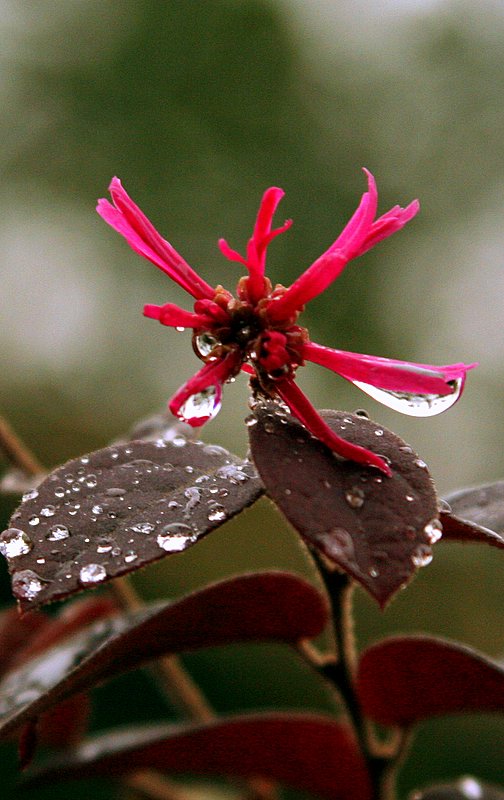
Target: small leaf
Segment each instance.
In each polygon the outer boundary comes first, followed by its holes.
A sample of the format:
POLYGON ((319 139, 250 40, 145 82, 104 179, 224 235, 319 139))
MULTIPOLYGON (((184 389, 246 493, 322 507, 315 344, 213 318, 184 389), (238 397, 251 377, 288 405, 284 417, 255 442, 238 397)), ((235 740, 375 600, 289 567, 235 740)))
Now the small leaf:
POLYGON ((60 779, 76 778, 91 774, 117 777, 138 769, 153 768, 166 773, 189 773, 247 778, 261 776, 301 790, 306 790, 329 800, 370 800, 372 794, 366 767, 350 731, 340 723, 319 715, 296 713, 266 713, 240 716, 229 719, 221 719, 205 726, 185 725, 160 725, 109 733, 89 740, 59 761, 52 761, 29 777, 29 784, 34 786, 60 779))
POLYGON ((405 727, 420 720, 447 714, 492 711, 504 712, 504 668, 468 647, 449 641, 428 637, 416 636, 388 638, 370 647, 362 654, 358 670, 358 691, 365 713, 377 722, 405 727))
POLYGON ((232 455, 221 447, 191 442, 180 434, 171 441, 135 441, 122 445, 106 448, 70 462, 52 472, 37 488, 25 495, 23 503, 12 516, 9 529, 0 535, 0 550, 7 558, 12 579, 13 593, 24 610, 70 595, 85 588, 97 586, 117 576, 126 574, 174 552, 181 552, 256 500, 263 491, 253 465, 232 455))
POLYGON ((455 783, 450 783, 434 785, 421 791, 415 791, 409 796, 409 800, 504 800, 504 790, 498 788, 481 782, 481 781, 471 776, 464 776, 455 783))
POLYGON ((328 613, 325 599, 308 582, 288 573, 267 572, 238 577, 212 585, 173 603, 155 603, 131 615, 118 615, 89 626, 86 630, 53 647, 7 675, 0 685, 0 736, 5 736, 21 724, 74 694, 165 654, 242 641, 281 641, 293 643, 301 639, 318 635, 326 624, 328 613))
POLYGON ((249 433, 253 458, 269 495, 305 540, 359 582, 383 607, 397 590, 408 582, 418 567, 429 563, 432 557, 431 546, 440 536, 436 495, 426 465, 399 437, 369 420, 346 412, 324 411, 319 413, 336 434, 380 454, 391 462, 393 474, 389 479, 376 470, 338 457, 316 439, 292 417, 280 411, 274 403, 257 404, 249 424, 249 433))
POLYGON ((498 481, 493 483, 457 491, 448 496, 445 501, 447 508, 443 510, 441 516, 443 524, 443 539, 448 540, 456 540, 464 542, 482 542, 501 549, 504 549, 504 481, 498 481))

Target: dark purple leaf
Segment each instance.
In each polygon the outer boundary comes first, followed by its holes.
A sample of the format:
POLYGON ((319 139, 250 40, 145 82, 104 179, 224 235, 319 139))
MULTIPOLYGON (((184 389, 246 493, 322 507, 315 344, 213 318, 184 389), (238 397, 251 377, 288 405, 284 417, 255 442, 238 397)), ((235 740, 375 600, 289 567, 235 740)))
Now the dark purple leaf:
POLYGON ((391 637, 370 647, 362 654, 358 671, 358 691, 365 713, 379 723, 406 726, 418 721, 437 716, 458 713, 493 711, 504 712, 504 668, 468 647, 453 642, 427 637, 411 637, 391 637))
POLYGON ((443 537, 445 541, 454 540, 465 542, 479 542, 503 549, 504 545, 504 480, 489 484, 458 491, 451 494, 445 500, 446 506, 441 515, 443 526, 443 537))
POLYGON ((471 776, 464 776, 455 783, 438 784, 422 790, 413 792, 410 796, 408 800, 504 800, 504 790, 483 783, 478 779, 471 776))
POLYGON ((131 615, 120 615, 101 621, 43 653, 7 675, 0 685, 0 735, 4 736, 24 722, 66 698, 113 676, 134 668, 161 655, 242 641, 281 641, 293 643, 301 639, 318 635, 326 624, 328 613, 325 599, 309 584, 294 575, 278 572, 269 572, 242 576, 212 585, 173 603, 156 603, 131 615))
POLYGON ((185 550, 210 531, 255 501, 263 491, 252 464, 242 461, 220 447, 187 441, 181 434, 170 441, 135 441, 101 450, 70 462, 52 472, 37 488, 26 495, 23 503, 12 516, 9 529, 0 535, 0 550, 7 558, 12 580, 13 593, 24 610, 70 595, 85 588, 97 586, 112 578, 128 573, 169 554, 185 550))
POLYGON ((138 769, 153 768, 166 773, 188 773, 249 778, 261 776, 295 788, 312 792, 328 800, 370 800, 372 794, 366 767, 350 731, 340 723, 319 715, 270 713, 241 716, 220 720, 204 726, 161 725, 112 732, 89 740, 59 761, 54 761, 34 774, 28 782, 36 786, 58 780, 99 774, 117 777, 138 769))
POLYGON ((304 539, 359 582, 383 607, 397 590, 408 582, 418 567, 429 563, 432 557, 431 545, 440 535, 436 494, 425 464, 399 437, 369 420, 346 412, 326 411, 320 412, 327 423, 339 436, 378 453, 390 461, 394 476, 388 478, 376 470, 337 457, 290 416, 270 402, 257 405, 249 422, 249 433, 254 461, 269 495, 304 539))

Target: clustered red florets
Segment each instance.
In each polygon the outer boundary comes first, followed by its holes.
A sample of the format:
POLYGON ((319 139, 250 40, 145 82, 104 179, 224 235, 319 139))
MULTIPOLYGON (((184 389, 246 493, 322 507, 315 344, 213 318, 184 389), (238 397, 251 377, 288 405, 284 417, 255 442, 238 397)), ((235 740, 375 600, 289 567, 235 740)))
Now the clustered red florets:
POLYGON ((298 316, 308 302, 327 289, 349 262, 404 226, 419 210, 418 202, 414 201, 405 208, 396 206, 376 220, 377 192, 373 176, 366 170, 368 186, 355 213, 335 241, 290 287, 273 286, 265 274, 266 251, 272 240, 291 226, 290 219, 279 228, 272 230, 272 219, 284 192, 273 186, 264 193, 245 257, 232 249, 224 239, 218 241, 224 256, 245 266, 248 274, 239 281, 235 297, 221 286, 212 289, 159 233, 126 193, 118 179, 114 178, 110 187, 113 205, 104 199, 99 201, 97 210, 107 223, 124 236, 133 249, 156 265, 195 299, 193 313, 172 304, 144 306, 144 314, 168 326, 193 329, 193 348, 205 366, 177 391, 168 404, 172 412, 194 426, 201 425, 217 413, 221 403, 222 387, 242 370, 253 376, 252 388, 255 393, 281 400, 310 432, 342 457, 376 467, 389 476, 390 468, 379 455, 339 437, 328 427, 294 380, 298 367, 310 361, 333 370, 375 398, 405 413, 417 416, 431 416, 453 405, 461 394, 467 370, 476 365, 454 364, 441 367, 357 354, 325 347, 311 342, 306 329, 297 325, 298 316))

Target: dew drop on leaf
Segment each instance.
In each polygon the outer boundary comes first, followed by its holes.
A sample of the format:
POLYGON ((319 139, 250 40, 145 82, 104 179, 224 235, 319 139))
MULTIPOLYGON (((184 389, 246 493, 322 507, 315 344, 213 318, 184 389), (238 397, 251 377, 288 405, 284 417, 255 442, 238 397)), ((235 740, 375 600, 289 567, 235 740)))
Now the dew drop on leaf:
POLYGON ((46 539, 49 541, 58 541, 66 539, 70 536, 70 532, 66 525, 58 524, 51 527, 49 531, 46 535, 46 539))
POLYGON ((168 552, 174 552, 183 550, 186 546, 194 537, 192 529, 187 525, 183 523, 172 523, 163 527, 157 538, 158 545, 164 550, 168 552))
POLYGON ((13 558, 28 554, 33 546, 33 542, 27 534, 20 529, 14 528, 9 528, 0 535, 0 553, 7 558, 13 558))
MULTIPOLYGON (((419 394, 381 389, 360 381, 352 381, 356 386, 377 401, 390 408, 406 415, 417 417, 430 417, 441 413, 449 409, 459 399, 463 386, 462 378, 447 382, 454 390, 448 395, 429 394, 419 394)), ((428 370, 412 369, 410 371, 417 373, 421 372, 426 375, 439 378, 439 374, 428 370)), ((404 366, 405 370, 410 369, 404 366)))
POLYGON ((79 572, 79 581, 83 586, 93 585, 102 581, 107 577, 106 569, 102 564, 91 563, 82 567, 79 572))
POLYGON ((208 521, 222 521, 226 519, 227 513, 223 505, 217 504, 213 504, 210 508, 208 512, 208 521))
POLYGON ((37 498, 39 493, 37 489, 31 489, 23 494, 22 498, 22 502, 25 502, 32 499, 36 499, 37 498))
POLYGON ((12 575, 12 590, 15 597, 21 600, 33 600, 43 588, 42 580, 40 578, 36 573, 31 570, 20 570, 12 575))
POLYGON ((360 508, 364 505, 365 499, 365 495, 362 489, 357 487, 354 487, 345 493, 345 499, 349 506, 355 509, 360 508))
POLYGON ((431 548, 427 545, 419 545, 414 552, 412 556, 412 562, 415 567, 422 567, 426 566, 432 562, 433 556, 431 548))
POLYGON ((441 522, 437 519, 433 519, 426 525, 424 529, 424 533, 430 544, 433 544, 441 539, 442 535, 442 526, 441 522))

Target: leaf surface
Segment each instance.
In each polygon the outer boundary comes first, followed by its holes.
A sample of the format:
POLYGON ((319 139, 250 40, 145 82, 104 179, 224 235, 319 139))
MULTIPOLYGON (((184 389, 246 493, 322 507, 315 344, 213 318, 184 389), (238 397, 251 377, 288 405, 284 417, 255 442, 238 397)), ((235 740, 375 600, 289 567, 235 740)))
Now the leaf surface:
POLYGON ((504 669, 496 663, 466 646, 437 638, 411 636, 385 639, 364 651, 360 660, 357 679, 358 691, 365 713, 374 720, 383 724, 406 726, 424 719, 449 714, 475 712, 504 712, 504 669))
POLYGON ((464 776, 455 783, 449 783, 434 785, 420 791, 416 791, 410 795, 409 800, 504 800, 504 790, 498 788, 482 782, 478 779, 471 776, 464 776))
POLYGON ((271 403, 259 403, 248 423, 253 458, 268 493, 294 527, 306 541, 359 582, 383 607, 397 590, 409 581, 418 567, 429 563, 432 557, 431 545, 440 535, 437 500, 433 485, 425 464, 399 437, 368 419, 345 412, 331 411, 319 412, 333 431, 343 438, 379 453, 391 462, 393 474, 389 479, 376 470, 338 457, 316 439, 292 417, 271 403))
POLYGON ((474 542, 485 543, 504 550, 504 481, 498 481, 493 483, 461 490, 453 493, 447 497, 445 501, 447 508, 443 510, 441 516, 443 524, 443 537, 445 541, 454 540, 465 542, 474 542))
POLYGON ((20 725, 68 697, 89 688, 106 679, 134 668, 161 655, 236 642, 253 641, 281 641, 291 643, 318 635, 326 624, 328 613, 325 599, 309 583, 289 573, 266 572, 237 577, 210 586, 172 603, 156 603, 130 615, 117 615, 90 625, 85 630, 47 650, 8 674, 0 685, 0 736, 5 736, 20 725))
POLYGON ((169 554, 185 550, 213 529, 255 501, 263 490, 252 464, 228 453, 224 448, 189 441, 179 433, 173 440, 137 441, 106 448, 69 462, 55 470, 36 488, 27 494, 23 502, 11 517, 10 528, 0 535, 0 552, 7 557, 14 595, 23 611, 101 584, 113 578, 133 571, 169 554))
POLYGON ((341 724, 323 716, 297 713, 288 714, 272 713, 239 716, 220 720, 205 726, 158 725, 125 731, 115 731, 90 740, 61 759, 43 768, 29 779, 29 783, 36 786, 63 778, 76 778, 93 773, 117 777, 137 769, 154 768, 166 773, 191 773, 223 776, 254 777, 259 775, 301 790, 306 790, 329 800, 371 800, 371 790, 367 773, 361 755, 349 730, 341 724))

